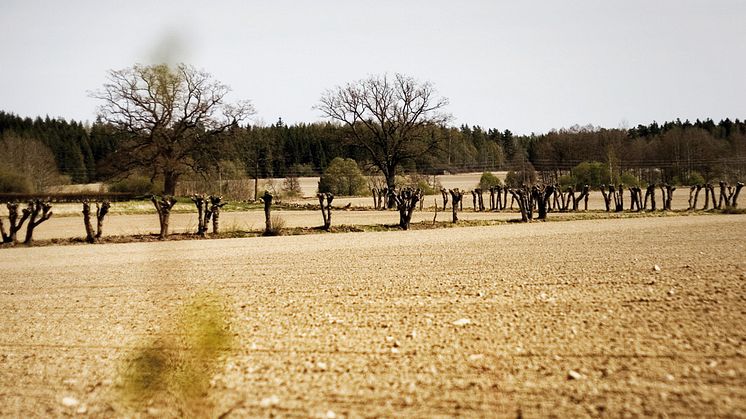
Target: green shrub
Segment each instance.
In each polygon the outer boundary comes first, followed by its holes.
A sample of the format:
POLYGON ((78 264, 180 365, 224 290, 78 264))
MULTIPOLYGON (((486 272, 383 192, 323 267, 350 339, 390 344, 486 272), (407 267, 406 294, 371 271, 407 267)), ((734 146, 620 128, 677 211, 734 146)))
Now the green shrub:
POLYGON ((611 180, 609 176, 609 169, 607 165, 600 162, 595 161, 591 162, 582 162, 572 169, 572 175, 575 181, 575 187, 580 189, 584 185, 589 185, 592 187, 596 188, 603 184, 610 184, 611 180))
POLYGON ((26 177, 19 175, 2 171, 0 171, 0 192, 7 193, 31 193, 33 189, 32 183, 26 177))
POLYGON ((336 195, 345 196, 364 195, 368 193, 367 181, 362 172, 355 161, 351 159, 345 159, 337 157, 331 162, 322 175, 320 179, 318 188, 319 192, 324 193, 330 192, 336 195))
POLYGON ((123 180, 109 184, 108 188, 109 192, 122 193, 131 193, 141 195, 148 195, 153 194, 160 195, 162 192, 162 185, 152 183, 148 177, 140 176, 133 176, 123 180))
POLYGON ((529 186, 533 185, 536 181, 537 177, 536 172, 531 166, 528 170, 509 171, 506 176, 505 182, 505 186, 512 188, 519 188, 525 185, 529 186))
POLYGON ((576 183, 577 183, 575 178, 571 175, 561 175, 559 178, 557 183, 559 184, 562 189, 572 186, 575 187, 576 183))
POLYGON ((634 186, 640 186, 641 184, 640 180, 633 173, 629 172, 625 172, 621 175, 620 179, 620 183, 624 185, 629 187, 634 186))
POLYGON ((483 190, 489 190, 489 188, 496 186, 502 186, 502 181, 496 176, 490 172, 483 172, 480 178, 479 184, 479 188, 483 190))
POLYGON ((441 185, 435 176, 430 176, 417 173, 410 173, 409 175, 403 176, 396 176, 396 184, 397 188, 407 188, 420 189, 424 195, 430 195, 439 193, 441 185))

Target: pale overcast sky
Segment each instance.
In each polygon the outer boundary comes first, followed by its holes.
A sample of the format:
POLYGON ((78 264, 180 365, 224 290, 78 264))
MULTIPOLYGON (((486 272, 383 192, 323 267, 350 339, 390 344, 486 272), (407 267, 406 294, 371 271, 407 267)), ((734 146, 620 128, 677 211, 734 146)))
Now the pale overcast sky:
POLYGON ((377 73, 399 72, 432 82, 440 94, 449 98, 455 124, 467 123, 525 134, 586 123, 612 128, 673 119, 746 118, 746 0, 569 0, 501 1, 496 0, 366 1, 342 0, 291 1, 136 1, 74 0, 64 1, 0 0, 0 109, 24 116, 46 115, 93 121, 97 103, 86 94, 102 86, 107 70, 160 61, 185 62, 206 70, 233 89, 231 99, 251 99, 257 110, 256 121, 269 124, 281 117, 288 123, 320 121, 320 113, 312 109, 325 89, 377 73))

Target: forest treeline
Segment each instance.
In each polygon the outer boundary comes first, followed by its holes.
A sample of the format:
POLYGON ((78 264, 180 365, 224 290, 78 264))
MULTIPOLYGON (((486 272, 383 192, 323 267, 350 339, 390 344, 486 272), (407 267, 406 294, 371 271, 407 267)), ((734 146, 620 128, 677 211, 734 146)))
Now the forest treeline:
MULTIPOLYGON (((515 135, 509 131, 463 125, 459 127, 432 126, 429 133, 439 146, 402 164, 403 171, 430 175, 463 172, 510 170, 525 182, 556 183, 573 172, 591 164, 601 173, 599 183, 616 182, 625 175, 643 182, 666 182, 676 184, 692 184, 721 179, 733 182, 746 176, 746 121, 724 119, 718 122, 707 119, 693 122, 678 120, 661 124, 655 122, 630 129, 611 129, 577 126, 538 135, 515 135)), ((212 155, 216 163, 205 172, 222 179, 311 176, 321 174, 335 157, 352 158, 364 168, 369 167, 367 151, 346 140, 346 127, 328 122, 288 125, 279 120, 270 126, 236 126, 225 132, 220 152, 212 155)), ((84 183, 109 180, 121 177, 111 159, 119 144, 116 130, 102 122, 84 123, 56 118, 23 118, 10 113, 0 112, 0 149, 5 155, 0 161, 0 175, 24 176, 30 170, 15 158, 8 158, 20 144, 32 145, 51 155, 63 182, 84 183)))

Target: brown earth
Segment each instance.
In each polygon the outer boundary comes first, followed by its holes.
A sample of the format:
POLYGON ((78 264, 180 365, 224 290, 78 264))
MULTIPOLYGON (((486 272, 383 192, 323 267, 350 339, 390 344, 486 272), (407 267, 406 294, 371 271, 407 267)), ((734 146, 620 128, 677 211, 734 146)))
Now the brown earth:
MULTIPOLYGON (((0 395, 3 417, 42 417, 76 415, 119 417, 134 413, 121 403, 124 360, 151 339, 168 332, 167 324, 194 295, 206 289, 224 297, 235 345, 221 357, 202 411, 211 416, 419 417, 612 416, 746 416, 746 215, 708 216, 581 221, 420 231, 10 249, 0 250, 3 280, 0 286, 0 395)), ((182 403, 156 401, 134 409, 137 416, 184 416, 182 403)))

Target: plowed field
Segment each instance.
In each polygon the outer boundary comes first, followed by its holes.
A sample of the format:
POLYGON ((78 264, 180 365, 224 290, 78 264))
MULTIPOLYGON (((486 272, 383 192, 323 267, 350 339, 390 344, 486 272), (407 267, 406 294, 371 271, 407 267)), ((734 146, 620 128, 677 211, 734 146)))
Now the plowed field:
POLYGON ((134 407, 122 404, 123 366, 135 350, 175 330, 168 325, 194 296, 207 291, 223 300, 233 346, 221 352, 205 393, 196 402, 207 416, 434 417, 555 416, 745 416, 746 406, 746 215, 703 216, 577 221, 401 232, 335 234, 265 238, 0 249, 0 397, 3 417, 92 416, 180 416, 189 413, 178 398, 160 399, 134 407))

